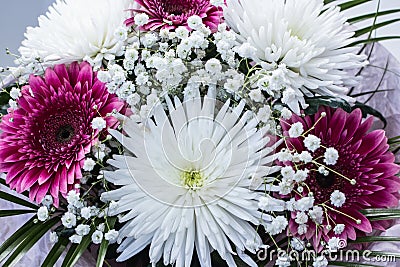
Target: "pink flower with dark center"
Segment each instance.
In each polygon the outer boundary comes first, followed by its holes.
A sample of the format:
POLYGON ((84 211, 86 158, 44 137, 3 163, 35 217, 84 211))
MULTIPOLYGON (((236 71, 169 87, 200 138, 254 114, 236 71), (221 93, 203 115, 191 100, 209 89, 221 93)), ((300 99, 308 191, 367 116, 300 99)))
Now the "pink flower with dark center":
MULTIPOLYGON (((139 4, 140 8, 131 10, 134 12, 146 13, 149 17, 148 23, 141 27, 143 30, 150 31, 161 29, 174 29, 180 26, 184 26, 188 27, 187 19, 191 16, 196 15, 202 18, 204 24, 215 32, 222 19, 222 8, 211 5, 209 0, 134 0, 139 4)), ((130 26, 134 24, 134 17, 125 20, 126 25, 130 26)))
POLYGON ((0 137, 0 171, 7 173, 6 180, 7 184, 18 192, 29 190, 29 197, 39 203, 49 191, 58 206, 60 193, 65 196, 68 191, 72 190, 82 176, 81 168, 84 162, 85 154, 89 153, 93 144, 98 141, 99 131, 92 129, 91 124, 93 118, 101 116, 106 120, 108 127, 115 127, 118 122, 114 117, 106 115, 115 111, 121 111, 125 105, 115 95, 109 94, 104 83, 100 82, 88 63, 84 62, 80 64, 73 63, 68 67, 61 65, 46 69, 44 78, 32 75, 29 80, 29 84, 21 89, 22 95, 17 101, 19 107, 3 117, 0 126, 2 133, 0 137))
MULTIPOLYGON (((311 241, 315 248, 321 248, 320 241, 323 240, 327 241, 334 236, 345 240, 349 239, 354 240, 357 236, 369 233, 374 229, 384 230, 387 222, 381 221, 370 222, 360 211, 369 208, 387 208, 397 206, 399 201, 400 178, 395 175, 399 173, 399 166, 394 163, 395 157, 389 150, 384 130, 369 131, 373 122, 372 116, 363 122, 361 110, 357 109, 348 114, 344 110, 322 107, 316 115, 301 117, 294 114, 290 120, 280 122, 285 136, 289 136, 288 132, 292 124, 298 122, 302 123, 305 130, 311 129, 308 133, 321 139, 321 147, 312 152, 304 146, 304 137, 292 138, 287 138, 288 149, 294 149, 298 153, 308 150, 316 161, 303 165, 298 165, 300 169, 308 168, 309 174, 305 181, 303 196, 307 196, 311 192, 315 199, 314 205, 321 207, 323 212, 322 221, 319 225, 309 217, 306 233, 298 233, 299 225, 295 221, 297 211, 292 212, 289 229, 296 235, 311 241), (327 147, 333 147, 338 151, 339 157, 336 164, 327 166, 324 162, 324 154, 327 147), (332 205, 331 196, 336 189, 344 194, 346 199, 343 205, 339 207, 332 205), (339 224, 345 224, 344 231, 338 234, 333 231, 334 227, 339 224), (318 169, 322 164, 330 171, 328 175, 321 174, 318 169), (326 112, 326 117, 321 117, 321 112, 326 112)), ((302 198, 298 194, 291 196, 298 199, 302 198)), ((293 164, 286 161, 286 165, 293 164)))

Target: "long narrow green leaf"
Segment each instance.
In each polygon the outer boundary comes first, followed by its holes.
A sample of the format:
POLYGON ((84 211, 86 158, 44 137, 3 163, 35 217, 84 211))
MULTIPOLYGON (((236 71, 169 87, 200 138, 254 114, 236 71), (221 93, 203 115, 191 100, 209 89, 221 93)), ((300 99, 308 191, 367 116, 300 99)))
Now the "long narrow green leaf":
POLYGON ((398 144, 400 143, 400 135, 398 136, 396 136, 388 139, 388 143, 389 145, 398 144))
POLYGON ((329 262, 329 266, 338 266, 355 267, 380 267, 379 265, 363 264, 359 263, 345 262, 331 261, 333 262, 329 262))
MULTIPOLYGON (((375 92, 368 97, 364 102, 364 104, 368 103, 374 96, 381 86, 383 82, 385 77, 386 77, 386 75, 389 65, 389 60, 387 59, 386 61, 385 68, 382 74, 378 84, 376 85, 375 92)), ((386 122, 384 127, 385 128, 386 126, 386 122)), ((385 122, 387 121, 384 118, 385 122)))
POLYGON ((348 46, 355 46, 361 44, 367 44, 377 42, 388 40, 396 39, 400 39, 400 36, 384 36, 382 37, 370 38, 362 40, 359 40, 352 43, 348 46))
POLYGON ((36 215, 29 220, 18 230, 7 239, 0 247, 0 262, 6 258, 26 237, 26 233, 31 229, 35 227, 35 225, 34 221, 36 217, 36 215))
POLYGON ((365 117, 368 115, 372 115, 375 117, 380 119, 384 125, 382 126, 385 128, 387 124, 387 121, 385 117, 378 111, 370 106, 366 105, 365 103, 361 103, 357 101, 352 108, 353 110, 357 108, 360 108, 364 117, 365 117))
POLYGON ((35 213, 37 211, 33 210, 0 210, 0 217, 5 217, 18 215, 31 213, 35 213))
MULTIPOLYGON (((4 179, 0 178, 0 184, 5 185, 3 186, 9 187, 9 186, 4 179)), ((29 192, 25 191, 19 194, 26 196, 27 197, 29 197, 29 192)))
POLYGON ((372 31, 380 28, 394 23, 400 21, 400 20, 398 17, 397 19, 393 19, 378 23, 371 26, 366 27, 358 30, 356 31, 354 37, 358 37, 363 35, 372 31))
POLYGON ((393 10, 388 10, 371 13, 355 17, 351 18, 348 19, 347 22, 352 23, 356 23, 369 19, 382 16, 396 13, 400 12, 400 9, 391 9, 393 10))
POLYGON ((28 201, 22 199, 18 197, 5 192, 0 192, 0 199, 3 199, 10 202, 24 206, 34 209, 38 209, 38 206, 28 201))
POLYGON ((368 217, 381 216, 390 216, 399 215, 400 217, 400 209, 380 209, 376 208, 378 209, 366 209, 361 211, 361 213, 368 217))
POLYGON ((351 1, 350 1, 343 3, 339 5, 338 5, 341 9, 342 11, 348 9, 355 7, 359 5, 367 3, 373 0, 353 0, 351 1))
POLYGON ((372 94, 376 93, 391 92, 395 90, 396 89, 388 89, 384 90, 381 90, 367 91, 355 94, 349 95, 352 97, 356 97, 372 94))
POLYGON ((102 267, 104 263, 105 257, 108 249, 109 243, 110 242, 104 239, 103 239, 99 249, 99 253, 97 257, 96 267, 102 267))
POLYGON ((379 242, 398 242, 400 241, 400 237, 390 236, 365 236, 363 237, 359 237, 355 240, 349 241, 349 243, 362 243, 379 242))
POLYGON ((84 236, 79 244, 73 244, 69 249, 63 262, 61 267, 73 267, 88 247, 91 242, 91 235, 94 233, 95 229, 93 228, 88 235, 84 236))
POLYGON ((42 267, 45 267, 54 266, 57 261, 65 249, 69 242, 69 239, 65 237, 59 237, 59 239, 58 241, 53 247, 48 254, 46 258, 42 264, 42 267))
POLYGON ((33 244, 34 246, 38 240, 43 237, 45 233, 49 231, 55 224, 59 222, 59 217, 55 217, 50 219, 42 224, 38 223, 37 225, 38 225, 37 229, 29 231, 29 232, 26 236, 26 237, 17 247, 11 255, 3 265, 3 267, 10 267, 15 266, 26 253, 28 251, 32 248, 33 244))
POLYGON ((389 220, 400 219, 400 215, 393 215, 391 216, 386 216, 370 217, 369 220, 372 221, 376 221, 389 220))
MULTIPOLYGON (((103 266, 105 257, 108 249, 109 243, 108 241, 103 238, 102 242, 100 246, 96 264, 96 267, 101 267, 103 266)), ((118 218, 114 217, 108 219, 108 224, 111 229, 113 228, 117 219, 118 218)))

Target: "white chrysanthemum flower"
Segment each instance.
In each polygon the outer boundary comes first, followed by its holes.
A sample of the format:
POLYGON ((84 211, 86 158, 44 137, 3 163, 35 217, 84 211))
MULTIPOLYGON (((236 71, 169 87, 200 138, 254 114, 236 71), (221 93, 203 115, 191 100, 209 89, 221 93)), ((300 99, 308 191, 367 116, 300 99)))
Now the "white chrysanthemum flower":
POLYGON ((119 221, 126 224, 120 230, 119 242, 123 241, 118 250, 121 254, 118 260, 123 261, 138 253, 150 244, 149 256, 152 263, 157 263, 163 258, 164 265, 171 264, 178 267, 190 265, 195 248, 202 266, 211 266, 211 252, 216 250, 229 266, 236 266, 232 256, 236 251, 247 263, 251 259, 243 253, 246 250, 254 252, 246 241, 250 237, 261 245, 262 241, 252 225, 266 224, 267 220, 272 220, 271 216, 263 214, 258 210, 258 200, 265 194, 250 189, 254 175, 262 177, 272 172, 279 171, 279 167, 267 167, 277 156, 269 155, 275 148, 265 146, 270 139, 265 135, 267 128, 257 129, 258 120, 247 111, 242 115, 244 107, 243 101, 231 111, 229 99, 217 113, 216 106, 215 91, 210 91, 206 97, 200 99, 199 92, 194 91, 191 98, 186 96, 183 104, 176 96, 173 103, 167 96, 168 116, 160 103, 154 107, 154 120, 150 119, 144 124, 139 124, 130 119, 125 120, 123 129, 129 137, 125 136, 114 130, 109 130, 134 156, 116 156, 108 162, 119 170, 105 172, 105 177, 109 182, 123 186, 119 189, 104 193, 101 198, 105 201, 118 201, 118 207, 111 215, 124 214, 119 221))
POLYGON ((28 27, 25 35, 26 39, 23 41, 19 51, 24 59, 28 62, 34 61, 37 56, 43 61, 43 66, 86 60, 91 61, 95 66, 99 66, 104 58, 110 60, 117 56, 123 55, 123 47, 124 43, 120 40, 116 33, 124 24, 124 20, 131 15, 126 11, 130 6, 130 0, 57 0, 49 9, 46 14, 39 17, 39 27, 28 27))
POLYGON ((295 90, 297 104, 290 102, 291 108, 298 111, 298 103, 304 105, 297 94, 309 96, 316 94, 344 97, 347 91, 345 85, 355 85, 357 80, 345 70, 356 68, 364 64, 365 57, 357 55, 358 47, 346 47, 355 40, 351 38, 354 34, 346 23, 346 19, 340 11, 339 7, 325 6, 322 0, 270 0, 266 3, 258 0, 227 0, 227 6, 223 12, 228 25, 238 34, 239 43, 248 43, 257 49, 256 55, 252 59, 266 67, 272 69, 281 64, 286 65, 287 70, 285 74, 291 88, 295 90))

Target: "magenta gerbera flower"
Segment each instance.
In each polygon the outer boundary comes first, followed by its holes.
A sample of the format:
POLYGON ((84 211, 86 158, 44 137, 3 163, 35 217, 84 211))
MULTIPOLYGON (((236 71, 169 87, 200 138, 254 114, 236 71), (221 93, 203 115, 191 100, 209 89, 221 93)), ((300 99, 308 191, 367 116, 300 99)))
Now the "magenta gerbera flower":
POLYGON ((106 115, 114 110, 119 111, 125 106, 115 95, 109 94, 104 83, 98 80, 90 65, 85 62, 80 64, 72 63, 68 68, 64 65, 58 65, 45 71, 44 78, 32 75, 29 80, 29 84, 21 89, 22 96, 17 100, 19 108, 12 110, 2 118, 0 128, 3 132, 0 137, 0 171, 7 173, 6 180, 7 184, 18 192, 29 190, 30 199, 40 202, 49 191, 58 206, 59 193, 65 195, 82 177, 81 169, 86 153, 90 152, 91 146, 98 140, 99 132, 92 129, 91 124, 93 118, 101 116, 106 120, 108 127, 114 127, 118 122, 114 117, 106 115))
MULTIPOLYGON (((304 136, 286 139, 288 148, 300 153, 307 150, 312 156, 314 161, 297 165, 298 169, 309 169, 308 175, 303 183, 299 183, 305 190, 292 196, 299 199, 312 193, 314 200, 314 205, 320 208, 313 210, 314 214, 308 214, 309 218, 307 222, 302 225, 300 230, 298 211, 293 211, 289 226, 290 231, 300 237, 312 241, 315 248, 321 248, 321 240, 327 241, 334 236, 345 240, 349 239, 354 240, 357 236, 369 233, 374 229, 384 230, 385 221, 370 222, 360 211, 369 208, 386 208, 398 206, 399 200, 400 179, 396 175, 399 171, 399 166, 394 163, 395 157, 388 149, 387 139, 383 130, 370 131, 373 121, 372 117, 363 121, 361 111, 357 109, 348 114, 344 110, 323 107, 313 116, 302 116, 293 115, 291 119, 281 123, 285 136, 289 136, 289 130, 294 123, 299 122, 303 125, 304 131, 311 130, 305 134, 320 139, 320 146, 307 145, 304 136), (338 154, 338 158, 334 155, 333 160, 328 158, 327 151, 336 150, 338 154), (312 219, 318 212, 323 214, 318 222, 312 219)), ((286 165, 293 164, 286 161, 286 165)))
MULTIPOLYGON (((131 11, 145 13, 150 17, 148 23, 141 27, 142 29, 148 31, 152 31, 160 29, 174 29, 180 26, 188 27, 187 19, 191 16, 196 15, 202 18, 204 24, 212 30, 216 30, 219 23, 220 23, 222 16, 222 8, 211 5, 209 0, 135 0, 141 8, 135 9, 131 11)), ((126 25, 129 26, 135 24, 133 17, 126 20, 126 25)))

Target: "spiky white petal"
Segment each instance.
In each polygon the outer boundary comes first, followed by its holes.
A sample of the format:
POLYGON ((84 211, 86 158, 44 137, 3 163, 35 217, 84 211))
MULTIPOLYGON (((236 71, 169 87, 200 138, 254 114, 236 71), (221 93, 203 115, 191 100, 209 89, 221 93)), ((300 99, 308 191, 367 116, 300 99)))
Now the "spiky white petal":
POLYGON ((95 65, 99 65, 104 57, 109 60, 123 52, 123 43, 116 34, 118 29, 122 26, 125 19, 131 15, 127 11, 131 1, 127 0, 57 0, 49 9, 46 15, 40 16, 38 20, 40 26, 34 27, 28 27, 23 41, 19 51, 25 63, 35 61, 37 57, 42 61, 44 66, 56 64, 68 63, 85 60, 92 61, 95 65))
POLYGON ((288 101, 288 105, 298 113, 298 103, 305 107, 302 95, 311 96, 315 94, 344 97, 347 91, 346 86, 358 83, 347 71, 364 65, 365 56, 357 55, 358 48, 347 46, 355 40, 351 38, 354 34, 346 23, 346 19, 337 7, 330 5, 325 6, 322 0, 268 0, 264 1, 254 0, 227 0, 227 6, 223 11, 228 25, 238 34, 239 43, 248 43, 257 50, 252 59, 266 68, 274 68, 274 66, 286 66, 285 74, 289 87, 294 90, 293 101, 288 101))
POLYGON ((235 250, 247 263, 251 259, 242 252, 247 250, 256 252, 245 243, 250 237, 261 245, 261 239, 251 224, 260 225, 270 218, 258 210, 258 200, 263 194, 250 189, 253 176, 263 177, 279 168, 266 166, 277 157, 268 154, 273 150, 265 147, 269 140, 263 130, 256 130, 257 118, 249 118, 248 113, 243 114, 244 102, 231 110, 228 100, 217 113, 215 93, 210 90, 208 95, 202 99, 196 91, 193 98, 186 97, 183 103, 176 97, 173 101, 167 97, 168 116, 160 104, 154 108, 154 120, 148 120, 146 125, 138 124, 131 119, 125 120, 123 128, 128 137, 116 131, 110 131, 134 156, 116 156, 108 162, 118 170, 105 172, 105 178, 110 182, 123 187, 103 194, 102 198, 106 201, 119 201, 115 214, 124 214, 120 221, 125 224, 120 231, 119 241, 121 244, 118 250, 121 254, 118 260, 123 261, 138 253, 150 244, 149 255, 152 263, 156 263, 162 259, 165 265, 172 264, 177 267, 190 266, 194 250, 196 250, 202 266, 211 266, 211 252, 216 250, 229 266, 236 266, 232 256, 235 250))

